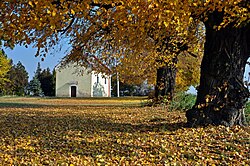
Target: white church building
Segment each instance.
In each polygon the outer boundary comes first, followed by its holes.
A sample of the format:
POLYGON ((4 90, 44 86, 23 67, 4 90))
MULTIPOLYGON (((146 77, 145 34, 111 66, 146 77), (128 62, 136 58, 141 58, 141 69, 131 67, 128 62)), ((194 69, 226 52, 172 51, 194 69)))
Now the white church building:
POLYGON ((67 66, 61 67, 58 64, 55 69, 56 71, 56 97, 111 97, 111 76, 100 73, 98 74, 95 72, 85 68, 76 66, 75 64, 68 64, 67 66))

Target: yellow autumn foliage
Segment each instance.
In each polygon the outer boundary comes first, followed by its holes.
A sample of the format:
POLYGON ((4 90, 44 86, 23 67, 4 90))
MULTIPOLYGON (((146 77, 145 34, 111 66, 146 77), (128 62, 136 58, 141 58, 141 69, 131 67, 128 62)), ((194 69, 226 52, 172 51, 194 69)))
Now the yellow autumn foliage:
MULTIPOLYGON (((0 39, 7 41, 4 45, 13 44, 27 45, 32 44, 39 49, 36 55, 45 56, 49 52, 49 48, 53 48, 61 39, 65 37, 69 39, 72 49, 70 53, 65 59, 66 62, 71 61, 76 61, 81 62, 85 65, 91 63, 96 70, 108 72, 100 62, 112 67, 118 64, 125 65, 122 67, 117 67, 120 73, 124 73, 124 77, 130 75, 134 79, 135 77, 146 78, 164 63, 172 63, 171 58, 179 56, 182 50, 193 50, 196 46, 195 33, 198 22, 206 20, 208 15, 215 10, 224 12, 223 22, 215 28, 220 29, 233 22, 237 27, 249 21, 249 0, 229 0, 225 1, 217 0, 167 0, 160 1, 152 0, 113 0, 112 2, 109 0, 86 0, 82 1, 54 0, 41 1, 33 0, 20 1, 4 0, 0 2, 0 39), (94 54, 99 60, 92 58, 94 54), (133 64, 133 69, 128 65, 133 64)), ((200 77, 196 74, 198 66, 184 66, 179 72, 177 81, 183 88, 190 82, 198 82, 194 80, 188 82, 185 76, 195 74, 187 79, 191 79, 200 77), (190 67, 190 72, 187 71, 190 67)), ((177 66, 180 67, 189 61, 189 57, 187 57, 177 66)), ((195 61, 200 62, 200 54, 197 59, 191 57, 190 61, 195 61)), ((197 65, 197 63, 188 62, 192 65, 197 65)), ((180 61, 182 61, 183 57, 179 57, 180 61)))
POLYGON ((11 67, 10 61, 4 53, 0 50, 0 91, 4 89, 5 84, 9 81, 8 77, 8 73, 11 67))

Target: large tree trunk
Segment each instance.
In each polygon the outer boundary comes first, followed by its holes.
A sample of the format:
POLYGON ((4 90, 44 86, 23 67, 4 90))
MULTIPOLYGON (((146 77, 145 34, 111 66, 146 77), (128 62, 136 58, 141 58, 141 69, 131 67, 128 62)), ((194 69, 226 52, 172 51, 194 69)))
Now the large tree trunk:
POLYGON ((167 64, 164 64, 166 65, 157 69, 157 77, 155 89, 155 94, 156 102, 162 102, 163 97, 167 97, 169 101, 172 100, 173 95, 174 91, 176 76, 176 68, 175 64, 171 65, 167 64))
POLYGON ((221 22, 222 17, 222 13, 215 12, 210 15, 205 23, 206 29, 206 38, 204 54, 201 66, 201 73, 200 84, 198 91, 196 103, 194 107, 186 112, 187 121, 189 126, 200 125, 206 125, 210 124, 215 125, 223 125, 227 126, 240 125, 244 125, 245 123, 244 107, 249 96, 249 91, 244 85, 243 79, 245 68, 250 52, 250 28, 249 24, 237 28, 232 25, 228 25, 227 27, 220 30, 215 30, 214 26, 221 22))

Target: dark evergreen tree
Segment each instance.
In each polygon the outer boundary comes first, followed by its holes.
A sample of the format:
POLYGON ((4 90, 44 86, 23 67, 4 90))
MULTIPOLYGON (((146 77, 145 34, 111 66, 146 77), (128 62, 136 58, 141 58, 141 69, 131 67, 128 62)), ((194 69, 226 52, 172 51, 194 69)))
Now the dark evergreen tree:
POLYGON ((29 83, 27 87, 27 94, 31 96, 43 96, 43 94, 40 81, 38 79, 35 75, 33 78, 29 83))
POLYGON ((35 77, 39 79, 40 80, 42 69, 39 61, 37 67, 37 68, 35 72, 35 77))
POLYGON ((22 63, 19 61, 16 65, 12 65, 12 67, 10 71, 9 72, 9 79, 10 81, 7 86, 7 93, 10 94, 22 96, 25 94, 25 88, 28 84, 28 73, 22 63))
POLYGON ((52 92, 53 95, 51 96, 55 96, 56 86, 56 71, 54 67, 52 74, 53 75, 52 79, 52 83, 53 91, 52 90, 53 94, 52 92))
POLYGON ((45 69, 40 73, 40 74, 39 78, 38 78, 41 84, 42 91, 43 91, 45 96, 54 96, 55 94, 54 89, 53 74, 51 73, 49 68, 45 69))

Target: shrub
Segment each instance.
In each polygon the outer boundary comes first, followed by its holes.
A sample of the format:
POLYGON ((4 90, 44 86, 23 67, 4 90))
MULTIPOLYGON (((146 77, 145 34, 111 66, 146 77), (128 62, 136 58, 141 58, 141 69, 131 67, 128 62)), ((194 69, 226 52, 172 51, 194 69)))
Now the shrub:
POLYGON ((249 101, 246 105, 245 113, 246 115, 246 120, 249 125, 250 123, 250 103, 249 101))
POLYGON ((169 112, 170 111, 185 111, 192 108, 192 107, 195 103, 196 97, 196 95, 183 92, 182 92, 175 94, 175 97, 174 95, 172 102, 171 100, 167 107, 168 107, 169 112))

